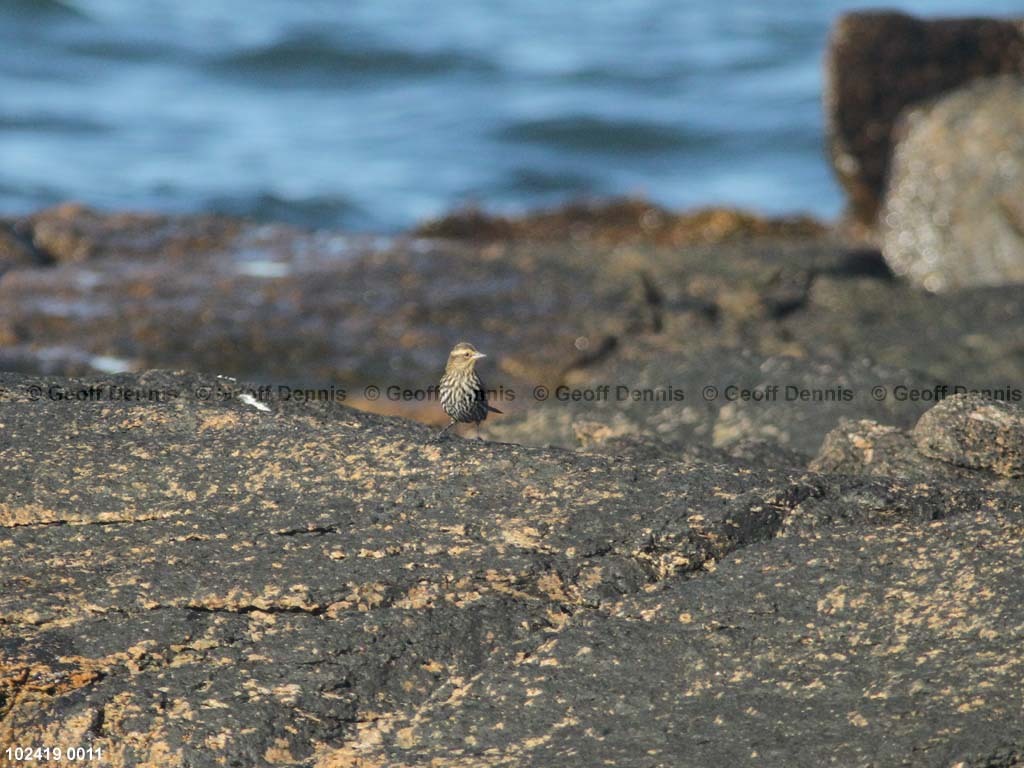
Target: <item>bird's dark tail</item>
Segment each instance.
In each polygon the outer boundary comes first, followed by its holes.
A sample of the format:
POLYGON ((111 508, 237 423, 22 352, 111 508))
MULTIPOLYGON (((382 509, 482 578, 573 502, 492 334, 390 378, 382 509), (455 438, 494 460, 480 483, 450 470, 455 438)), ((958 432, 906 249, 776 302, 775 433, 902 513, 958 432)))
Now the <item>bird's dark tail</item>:
POLYGON ((488 404, 487 407, 488 411, 494 413, 503 414, 503 411, 500 410, 488 404))

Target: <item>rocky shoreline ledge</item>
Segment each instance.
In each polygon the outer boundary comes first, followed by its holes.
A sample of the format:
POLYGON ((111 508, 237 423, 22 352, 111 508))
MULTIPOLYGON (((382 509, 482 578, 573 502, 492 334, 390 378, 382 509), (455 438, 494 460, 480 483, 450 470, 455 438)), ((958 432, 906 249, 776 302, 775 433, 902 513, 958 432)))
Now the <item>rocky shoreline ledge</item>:
POLYGON ((0 742, 101 747, 110 765, 558 765, 573 764, 660 765, 717 762, 800 763, 1013 765, 1024 756, 1021 738, 1024 551, 1020 442, 1023 409, 972 397, 951 398, 925 414, 911 434, 864 424, 841 424, 810 471, 615 450, 614 455, 471 440, 430 443, 431 428, 330 403, 199 401, 189 393, 227 385, 223 379, 156 371, 95 382, 3 375, 0 432, 5 469, 0 515, 4 568, 0 628, 0 742), (167 402, 79 402, 38 397, 37 388, 73 392, 83 387, 183 393, 167 402))
POLYGON ((665 765, 717 762, 1010 766, 1024 758, 1021 586, 1024 582, 1021 405, 953 392, 954 388, 1002 389, 1009 400, 1022 377, 1021 309, 1014 286, 970 288, 936 297, 893 277, 878 251, 828 230, 749 232, 746 218, 716 213, 715 235, 684 246, 644 241, 644 227, 604 242, 585 229, 563 239, 399 238, 384 243, 214 219, 114 216, 65 207, 36 217, 65 227, 43 264, 13 267, 1 278, 8 361, 28 370, 0 375, 0 549, 0 743, 96 747, 112 765, 665 765), (430 387, 454 327, 476 327, 491 355, 490 383, 520 393, 476 440, 429 443, 434 427, 348 407, 357 404, 429 420, 440 417, 437 401, 366 399, 365 384, 430 387), (158 371, 108 375, 84 368, 79 378, 53 377, 44 366, 70 367, 58 357, 36 354, 45 339, 61 337, 106 360, 173 358, 223 375, 158 371), (561 399, 554 392, 613 392, 618 387, 676 397, 561 399), (302 389, 304 372, 312 397, 283 397, 286 383, 302 389), (788 389, 850 396, 788 398, 788 389))

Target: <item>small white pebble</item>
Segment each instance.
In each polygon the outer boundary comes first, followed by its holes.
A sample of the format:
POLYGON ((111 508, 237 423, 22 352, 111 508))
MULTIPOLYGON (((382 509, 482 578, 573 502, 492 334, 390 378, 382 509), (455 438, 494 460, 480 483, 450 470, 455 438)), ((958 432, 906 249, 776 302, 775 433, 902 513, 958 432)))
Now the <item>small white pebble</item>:
POLYGON ((255 397, 248 393, 243 393, 238 396, 240 401, 255 408, 260 411, 267 412, 271 410, 267 405, 256 400, 255 397))

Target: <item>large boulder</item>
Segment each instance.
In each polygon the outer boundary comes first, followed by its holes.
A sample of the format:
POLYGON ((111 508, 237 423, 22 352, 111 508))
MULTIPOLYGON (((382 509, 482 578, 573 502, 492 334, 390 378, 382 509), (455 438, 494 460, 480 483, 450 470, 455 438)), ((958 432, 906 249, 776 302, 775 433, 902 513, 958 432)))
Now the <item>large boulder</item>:
POLYGON ((851 214, 863 224, 874 224, 887 180, 893 141, 893 129, 904 108, 947 92, 977 77, 1024 72, 1024 26, 1019 21, 978 18, 923 20, 892 12, 858 12, 841 16, 832 31, 826 62, 826 84, 824 96, 828 145, 835 171, 848 196, 851 214))
POLYGON ((1003 77, 977 81, 907 115, 905 135, 897 145, 882 217, 883 251, 894 271, 907 276, 913 283, 935 292, 975 285, 993 285, 1024 282, 1024 78, 1003 77))
POLYGON ((843 419, 826 437, 817 455, 808 468, 815 472, 918 480, 924 483, 950 483, 965 488, 980 486, 1011 491, 1018 494, 1024 492, 1024 410, 1020 403, 994 399, 978 391, 948 396, 925 412, 911 431, 869 420, 843 419))
POLYGON ((928 456, 961 467, 987 470, 1006 477, 1024 477, 1024 409, 1017 403, 993 400, 978 394, 964 394, 946 399, 921 417, 914 429, 914 439, 919 451, 928 456))

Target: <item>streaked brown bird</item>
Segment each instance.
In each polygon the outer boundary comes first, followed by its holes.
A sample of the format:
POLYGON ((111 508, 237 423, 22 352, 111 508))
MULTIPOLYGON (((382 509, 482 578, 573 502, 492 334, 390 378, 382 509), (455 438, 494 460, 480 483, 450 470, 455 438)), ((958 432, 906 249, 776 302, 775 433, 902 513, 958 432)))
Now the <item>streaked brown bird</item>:
POLYGON ((485 420, 490 412, 503 413, 488 404, 486 390, 475 370, 476 361, 486 356, 468 343, 460 342, 454 346, 449 356, 444 373, 440 381, 439 393, 441 405, 452 421, 434 438, 441 439, 455 423, 476 423, 478 435, 480 423, 485 420))

